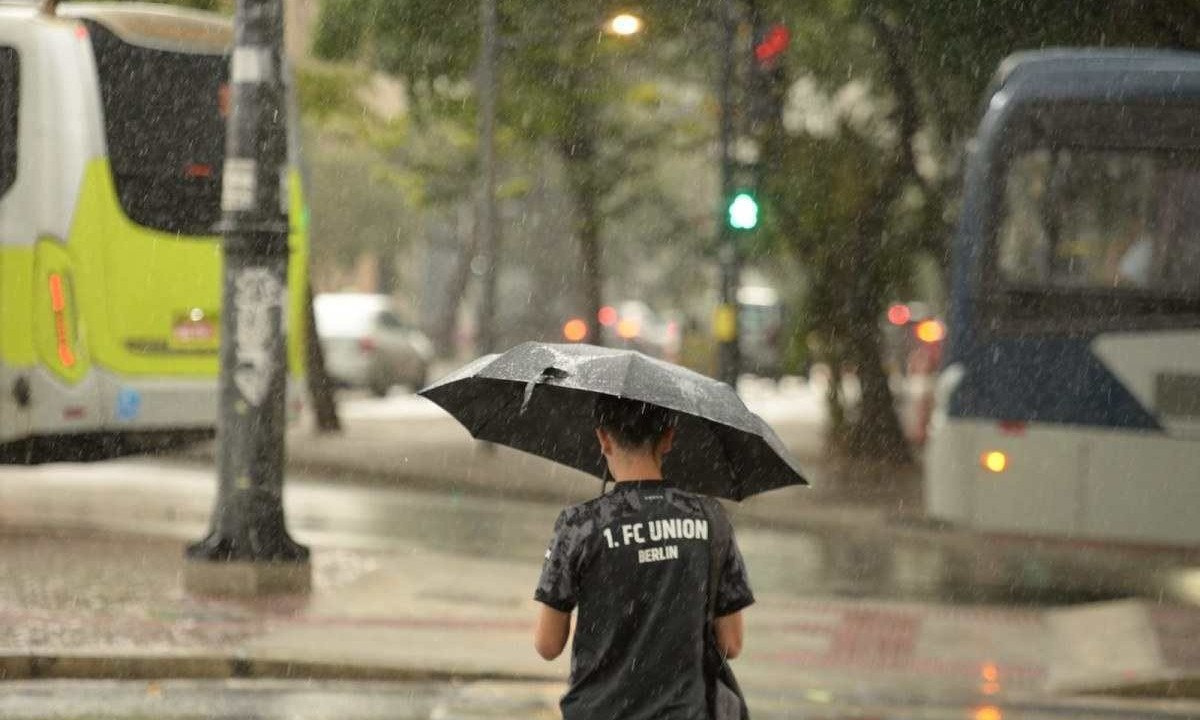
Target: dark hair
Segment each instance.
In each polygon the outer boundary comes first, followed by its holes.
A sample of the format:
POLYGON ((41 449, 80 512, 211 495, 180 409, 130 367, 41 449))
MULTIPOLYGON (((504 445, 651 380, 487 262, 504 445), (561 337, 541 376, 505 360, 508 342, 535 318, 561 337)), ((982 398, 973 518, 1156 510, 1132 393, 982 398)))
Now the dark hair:
POLYGON ((653 404, 607 395, 599 395, 596 401, 594 413, 597 425, 612 435, 618 446, 627 449, 637 449, 658 441, 666 432, 676 424, 676 415, 665 408, 653 404))

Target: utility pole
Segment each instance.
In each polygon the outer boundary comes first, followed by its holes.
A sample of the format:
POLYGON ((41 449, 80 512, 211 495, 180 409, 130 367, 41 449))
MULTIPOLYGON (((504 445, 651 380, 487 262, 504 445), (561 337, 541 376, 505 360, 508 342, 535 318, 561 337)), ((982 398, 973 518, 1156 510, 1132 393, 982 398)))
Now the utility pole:
POLYGON ((218 439, 218 494, 207 537, 185 549, 185 587, 194 592, 239 595, 307 591, 311 576, 308 549, 296 543, 287 532, 282 502, 287 368, 285 351, 289 220, 287 202, 287 116, 282 59, 283 11, 281 0, 237 0, 235 20, 235 40, 230 67, 231 111, 228 120, 222 187, 224 258, 220 361, 218 439))
POLYGON ((737 302, 740 268, 736 234, 726 214, 734 191, 733 145, 734 115, 735 44, 737 19, 733 0, 721 0, 719 7, 721 41, 719 53, 720 57, 719 90, 720 121, 718 143, 720 162, 720 211, 718 215, 719 254, 721 273, 721 299, 714 320, 714 334, 718 343, 718 379, 735 387, 740 369, 740 362, 737 302))
POLYGON ((497 334, 495 329, 499 251, 496 196, 496 163, 495 132, 498 83, 498 19, 497 0, 481 0, 480 10, 481 28, 481 52, 477 77, 477 90, 479 101, 480 184, 477 208, 476 230, 479 234, 478 246, 482 263, 482 288, 478 317, 477 352, 481 354, 496 351, 497 334))

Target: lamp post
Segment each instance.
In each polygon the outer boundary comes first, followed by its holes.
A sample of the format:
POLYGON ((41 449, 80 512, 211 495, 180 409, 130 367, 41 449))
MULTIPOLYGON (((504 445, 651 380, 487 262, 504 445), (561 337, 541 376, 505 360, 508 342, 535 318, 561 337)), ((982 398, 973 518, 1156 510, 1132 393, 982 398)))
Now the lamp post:
POLYGON ((230 67, 231 100, 222 181, 224 256, 219 389, 218 446, 218 494, 207 536, 186 548, 184 582, 190 592, 245 595, 308 590, 311 576, 308 548, 297 544, 287 532, 282 502, 287 368, 285 351, 289 222, 287 208, 287 125, 282 54, 283 12, 281 0, 238 0, 235 19, 235 40, 230 67))
MULTIPOLYGON (((714 321, 714 332, 718 345, 718 378, 736 388, 740 362, 737 302, 740 267, 734 222, 740 223, 745 213, 745 200, 736 210, 730 203, 734 188, 734 173, 732 151, 734 128, 734 106, 735 44, 736 22, 734 0, 721 0, 719 7, 720 41, 720 68, 718 93, 720 112, 718 142, 720 165, 720 212, 718 220, 719 257, 721 270, 720 301, 714 321)), ((757 206, 755 205, 755 225, 757 222, 757 206)))
POLYGON ((476 228, 480 257, 482 261, 482 290, 477 322, 478 328, 477 353, 481 355, 494 351, 496 343, 495 320, 496 315, 498 258, 500 241, 497 223, 495 130, 498 87, 498 19, 497 0, 481 0, 480 8, 481 30, 481 52, 477 76, 477 91, 479 99, 479 118, 480 186, 478 195, 476 228))

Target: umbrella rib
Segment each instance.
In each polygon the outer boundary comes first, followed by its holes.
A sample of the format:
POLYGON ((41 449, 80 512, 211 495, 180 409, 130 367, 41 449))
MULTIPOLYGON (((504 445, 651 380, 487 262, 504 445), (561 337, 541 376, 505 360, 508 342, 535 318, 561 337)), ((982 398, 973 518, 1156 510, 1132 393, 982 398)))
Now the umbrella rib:
POLYGON ((627 388, 629 380, 631 367, 637 356, 632 353, 627 355, 619 392, 619 397, 627 397, 627 388))

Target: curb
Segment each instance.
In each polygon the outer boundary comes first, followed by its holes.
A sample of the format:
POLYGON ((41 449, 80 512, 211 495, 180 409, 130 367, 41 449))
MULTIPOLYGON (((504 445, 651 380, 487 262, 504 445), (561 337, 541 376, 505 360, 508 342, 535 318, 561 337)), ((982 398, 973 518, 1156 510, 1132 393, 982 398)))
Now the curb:
POLYGON ((30 654, 0 654, 0 682, 24 680, 69 679, 148 680, 184 679, 197 680, 243 679, 461 682, 486 681, 527 682, 563 682, 559 676, 477 671, 459 671, 335 662, 244 658, 209 655, 107 655, 34 653, 30 654))

